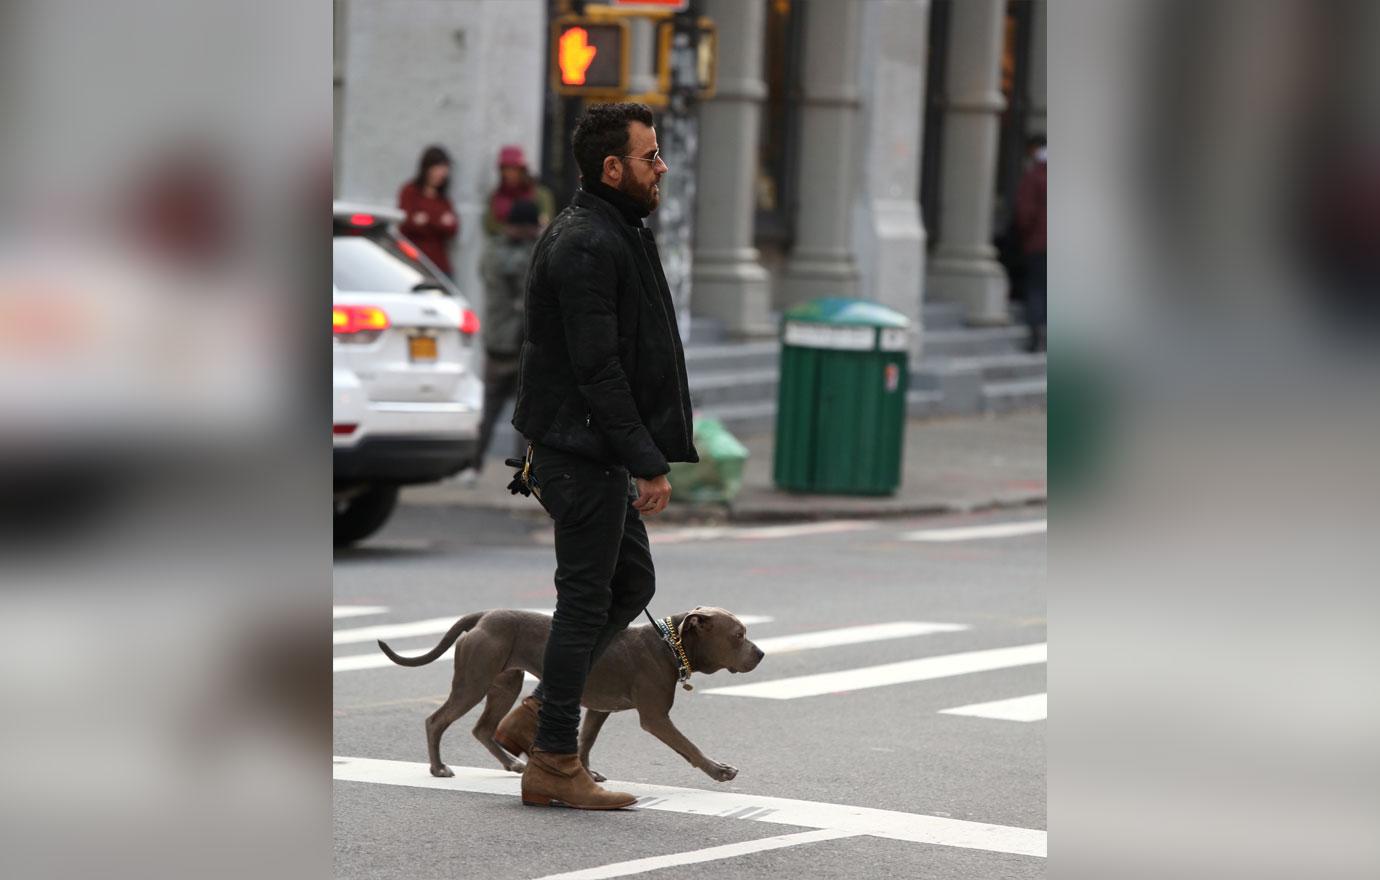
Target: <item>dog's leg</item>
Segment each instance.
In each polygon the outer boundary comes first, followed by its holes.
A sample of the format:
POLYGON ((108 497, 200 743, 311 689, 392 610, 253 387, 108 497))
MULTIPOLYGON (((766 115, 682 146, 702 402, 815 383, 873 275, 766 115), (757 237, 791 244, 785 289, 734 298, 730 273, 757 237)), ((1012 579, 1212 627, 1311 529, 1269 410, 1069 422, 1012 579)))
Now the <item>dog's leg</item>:
POLYGON ((737 769, 708 758, 689 740, 676 727, 666 713, 640 709, 639 714, 641 727, 665 743, 689 762, 717 781, 729 781, 736 777, 737 769))
POLYGON ((605 782, 607 778, 589 768, 589 755, 593 744, 610 713, 591 709, 586 709, 579 736, 579 757, 587 773, 597 782, 605 782))
POLYGON ((453 777, 453 772, 441 762, 439 747, 442 735, 451 724, 475 706, 487 693, 482 684, 473 684, 466 681, 464 676, 457 673, 452 684, 452 691, 445 703, 426 719, 425 724, 431 775, 441 777, 453 777))
POLYGON ((525 769, 526 763, 515 756, 511 756, 494 741, 493 737, 500 722, 514 704, 520 694, 523 682, 523 670, 511 669, 500 674, 489 688, 484 710, 472 731, 476 738, 500 763, 508 771, 520 773, 525 769))

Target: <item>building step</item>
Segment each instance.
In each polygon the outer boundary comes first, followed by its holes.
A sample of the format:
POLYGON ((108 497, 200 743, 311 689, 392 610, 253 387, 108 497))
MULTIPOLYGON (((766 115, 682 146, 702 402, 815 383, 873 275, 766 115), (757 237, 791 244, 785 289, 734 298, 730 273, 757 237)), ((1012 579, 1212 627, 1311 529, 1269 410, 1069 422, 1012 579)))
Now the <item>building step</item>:
POLYGON ((993 382, 985 384, 982 389, 982 410, 988 413, 1004 413, 1019 410, 1047 408, 1047 378, 993 382))
POLYGON ((1022 326, 1001 326, 997 327, 979 327, 925 332, 922 342, 922 353, 927 357, 972 357, 995 354, 1018 353, 1028 339, 1028 329, 1022 326))
POLYGON ((685 338, 687 345, 711 345, 723 343, 727 340, 728 336, 725 322, 721 319, 703 316, 691 315, 685 338))
POLYGON ((912 371, 925 371, 932 368, 975 369, 980 373, 983 381, 989 382, 1043 377, 1047 370, 1047 359, 1045 353, 1010 352, 973 357, 953 358, 937 358, 927 357, 912 366, 912 371))
POLYGON ((698 373, 747 371, 774 368, 779 361, 779 343, 775 340, 762 340, 751 342, 714 344, 710 345, 690 345, 685 348, 687 369, 692 378, 698 373))
POLYGON ((697 408, 723 403, 733 403, 760 400, 776 400, 779 372, 775 366, 764 369, 691 373, 689 382, 692 404, 697 408))
POLYGON ((696 409, 696 416, 718 419, 734 436, 740 437, 773 432, 775 428, 777 407, 775 399, 740 402, 720 403, 705 406, 696 409))
POLYGON ((927 302, 922 305, 922 324, 925 331, 963 328, 966 323, 966 311, 963 305, 954 302, 940 301, 927 302))

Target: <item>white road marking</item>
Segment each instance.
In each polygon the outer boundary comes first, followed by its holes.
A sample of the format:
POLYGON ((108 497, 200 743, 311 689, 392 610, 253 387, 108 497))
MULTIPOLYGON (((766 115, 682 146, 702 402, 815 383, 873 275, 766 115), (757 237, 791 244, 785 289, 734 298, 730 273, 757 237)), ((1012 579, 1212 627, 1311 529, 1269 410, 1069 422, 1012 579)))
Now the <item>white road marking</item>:
POLYGON ((361 616, 370 616, 384 613, 389 609, 385 606, 363 606, 341 605, 333 605, 332 613, 333 619, 347 618, 361 616))
POLYGON ((757 647, 769 655, 836 646, 863 643, 936 633, 961 631, 969 629, 968 625, 956 624, 900 621, 827 630, 755 640, 757 647))
POLYGON ((942 710, 941 714, 959 715, 1024 722, 1047 720, 1047 692, 1020 697, 968 705, 942 710))
POLYGON ((754 527, 708 526, 695 526, 649 530, 649 539, 651 544, 669 544, 721 539, 744 540, 764 540, 850 532, 872 529, 877 526, 877 522, 858 520, 837 520, 811 523, 754 527))
POLYGON ((949 542, 980 539, 1042 534, 1047 532, 1047 520, 1041 520, 994 524, 978 526, 923 530, 908 532, 900 536, 900 540, 924 542, 949 542))
POLYGON ((400 624, 384 624, 351 629, 335 630, 333 634, 333 644, 338 645, 392 639, 398 639, 437 634, 447 632, 461 617, 453 615, 400 624))
POLYGON ((746 540, 755 540, 797 537, 868 530, 877 527, 875 522, 859 520, 840 520, 812 523, 745 528, 738 530, 735 537, 746 540))
POLYGON ((848 832, 831 829, 823 829, 758 839, 687 852, 656 856, 545 876, 536 880, 604 880, 644 873, 668 867, 701 863, 821 841, 858 836, 857 832, 848 832))
POLYGON ((930 657, 875 666, 781 679, 750 684, 709 689, 704 693, 784 700, 942 678, 982 671, 987 671, 1047 662, 1047 644, 1035 644, 930 657))
MULTIPOLYGON (((401 624, 390 624, 335 631, 333 635, 335 645, 432 635, 447 632, 460 617, 446 617, 401 624)), ((392 667, 396 665, 378 650, 367 654, 342 656, 333 658, 333 673, 392 667)), ((763 615, 740 615, 739 619, 746 625, 771 623, 775 618, 763 615)), ((431 649, 429 645, 426 650, 398 651, 402 656, 409 657, 419 656, 431 649)), ((432 663, 440 663, 453 659, 453 646, 432 663)), ((551 615, 552 609, 530 608, 524 610, 551 615)), ((524 678, 529 684, 538 681, 528 673, 524 678)))
MULTIPOLYGON (((858 806, 628 782, 610 781, 605 786, 639 796, 635 809, 739 819, 872 836, 896 840, 1045 858, 1047 851, 1047 832, 1043 830, 995 825, 924 814, 893 811, 858 806)), ((493 768, 451 767, 455 774, 452 778, 431 777, 426 764, 362 758, 334 757, 333 776, 334 780, 500 795, 516 799, 520 794, 520 776, 493 768)))

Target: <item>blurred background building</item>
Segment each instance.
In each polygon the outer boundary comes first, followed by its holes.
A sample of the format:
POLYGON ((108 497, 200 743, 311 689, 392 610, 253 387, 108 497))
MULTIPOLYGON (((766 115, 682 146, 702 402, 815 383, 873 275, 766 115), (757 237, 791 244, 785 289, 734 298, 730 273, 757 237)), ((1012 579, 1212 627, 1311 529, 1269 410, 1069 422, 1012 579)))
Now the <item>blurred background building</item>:
MULTIPOLYGON (((691 347, 739 343, 742 357, 724 362, 744 384, 755 376, 771 386, 755 396, 739 387, 722 402, 729 420, 769 425, 774 344, 768 347, 781 309, 820 296, 861 296, 900 310, 925 330, 917 336, 912 410, 969 411, 1044 403, 1044 356, 1019 357, 1023 339, 1004 258, 1011 249, 1012 206, 1030 134, 1046 132, 1046 0, 691 0, 688 11, 717 24, 717 82, 713 96, 697 105, 698 155, 691 168, 671 166, 671 175, 694 175, 695 199, 689 307, 691 347)), ((496 157, 502 144, 521 144, 562 207, 575 186, 568 135, 582 100, 556 95, 550 85, 550 22, 606 3, 565 0, 335 0, 335 186, 337 197, 392 204, 426 143, 442 143, 456 159, 451 193, 463 223, 453 259, 461 290, 478 293, 484 200, 497 178, 496 157)), ((650 22, 632 17, 631 94, 655 90, 650 22)), ((695 395, 702 407, 716 402, 711 386, 695 395)))

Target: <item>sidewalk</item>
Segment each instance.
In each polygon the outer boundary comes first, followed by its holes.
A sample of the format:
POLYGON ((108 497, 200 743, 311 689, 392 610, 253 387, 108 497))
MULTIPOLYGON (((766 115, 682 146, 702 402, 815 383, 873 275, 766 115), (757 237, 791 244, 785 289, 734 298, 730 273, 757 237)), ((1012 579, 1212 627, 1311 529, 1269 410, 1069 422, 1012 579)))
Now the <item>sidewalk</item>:
MULTIPOLYGON (((907 425, 903 481, 895 495, 887 497, 862 497, 793 494, 777 490, 772 483, 773 434, 768 433, 739 438, 750 449, 741 492, 732 504, 695 505, 673 501, 666 511, 654 518, 656 522, 719 521, 750 522, 783 522, 846 518, 866 518, 959 512, 1042 503, 1046 500, 1046 413, 1035 412, 999 416, 912 420, 907 425)), ((476 484, 468 488, 456 480, 404 489, 401 502, 413 505, 454 506, 545 516, 535 499, 510 494, 506 488, 513 472, 492 460, 476 484)))

